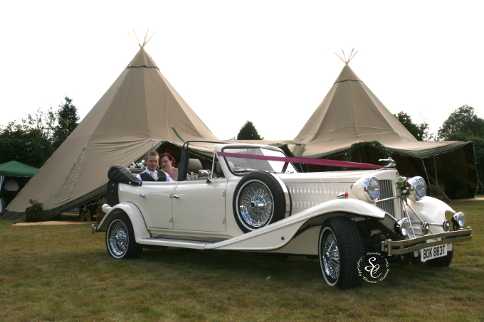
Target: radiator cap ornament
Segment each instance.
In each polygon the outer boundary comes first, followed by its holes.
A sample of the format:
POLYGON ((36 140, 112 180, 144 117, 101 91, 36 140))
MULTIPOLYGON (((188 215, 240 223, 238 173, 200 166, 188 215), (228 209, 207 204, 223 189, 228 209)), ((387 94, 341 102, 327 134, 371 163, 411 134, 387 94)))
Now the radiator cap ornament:
POLYGON ((383 167, 386 168, 394 168, 396 167, 396 163, 393 158, 389 157, 388 158, 384 158, 377 160, 380 162, 384 162, 387 164, 383 167))

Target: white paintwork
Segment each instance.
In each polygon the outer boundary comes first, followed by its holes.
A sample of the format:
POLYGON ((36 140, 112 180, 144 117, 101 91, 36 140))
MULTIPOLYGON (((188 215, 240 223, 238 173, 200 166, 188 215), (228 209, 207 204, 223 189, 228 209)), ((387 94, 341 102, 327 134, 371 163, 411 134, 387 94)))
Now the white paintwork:
POLYGON ((175 192, 176 184, 173 182, 144 182, 142 187, 119 184, 119 197, 120 201, 128 200, 137 206, 143 214, 147 225, 149 229, 173 228, 172 203, 172 199, 170 195, 175 192))
MULTIPOLYGON (((237 224, 233 212, 234 190, 242 177, 231 173, 224 159, 220 157, 219 162, 225 177, 208 180, 200 180, 176 182, 144 182, 141 187, 119 184, 119 193, 120 203, 114 207, 103 207, 107 213, 99 227, 101 229, 114 209, 120 209, 127 213, 134 227, 136 241, 140 244, 200 249, 243 250, 248 251, 268 251, 317 255, 317 242, 321 223, 324 219, 337 213, 381 219, 385 218, 385 212, 373 203, 361 200, 351 194, 352 184, 362 177, 373 176, 381 180, 392 180, 393 185, 399 175, 395 169, 386 169, 367 171, 331 171, 320 173, 289 173, 276 175, 286 186, 291 196, 292 204, 292 213, 286 218, 251 232, 243 233, 237 224), (350 199, 337 199, 338 195, 345 192, 350 193, 350 199), (314 222, 316 226, 302 230, 304 224, 310 221, 314 222)), ((443 214, 451 208, 437 199, 426 197, 414 203, 414 207, 425 217, 441 223, 443 214)), ((394 200, 396 218, 400 215, 397 201, 394 200)), ((215 145, 215 152, 221 151, 226 145, 215 145)), ((276 148, 259 145, 250 145, 257 147, 276 148)))
POLYGON ((442 201, 433 197, 425 196, 418 201, 414 201, 411 205, 424 220, 430 224, 431 224, 430 229, 431 233, 437 233, 444 232, 442 224, 446 219, 445 214, 448 212, 452 214, 456 212, 448 205, 442 201))
POLYGON ((383 170, 359 171, 332 171, 316 173, 281 174, 277 176, 284 181, 291 195, 293 202, 293 213, 297 213, 302 210, 327 201, 335 199, 340 193, 348 192, 350 196, 356 199, 366 200, 366 197, 351 196, 352 190, 351 185, 360 178, 365 177, 373 176, 381 180, 394 180, 399 175, 395 169, 387 169, 383 170))
POLYGON ((138 207, 134 204, 130 202, 122 202, 112 207, 107 206, 109 205, 103 205, 102 209, 107 212, 101 221, 98 225, 98 230, 102 230, 106 229, 109 221, 110 215, 113 214, 116 209, 123 211, 129 218, 132 224, 136 240, 147 239, 151 237, 146 224, 145 220, 140 211, 138 207))
POLYGON ((272 252, 291 254, 306 255, 318 255, 318 247, 319 235, 321 230, 321 226, 314 226, 298 234, 293 238, 287 244, 282 247, 278 249, 272 252))
MULTIPOLYGON (((341 200, 333 200, 307 209, 297 214, 251 232, 239 235, 235 237, 219 242, 207 243, 209 242, 198 242, 190 240, 181 240, 162 238, 151 238, 148 233, 144 224, 141 214, 133 204, 125 203, 121 203, 112 208, 108 214, 102 219, 105 220, 114 209, 120 209, 126 212, 132 221, 133 227, 135 227, 135 238, 138 243, 146 245, 152 245, 199 249, 243 250, 260 251, 268 251, 277 250, 289 244, 302 225, 309 220, 338 212, 383 219, 385 215, 384 211, 369 203, 354 199, 343 199, 341 200)), ((308 245, 308 250, 301 250, 300 244, 296 253, 314 254, 314 245, 308 245)), ((104 222, 101 222, 100 227, 102 227, 104 222)), ((292 248, 287 248, 288 252, 292 248)))
POLYGON ((226 230, 226 213, 225 192, 227 184, 227 180, 223 178, 215 179, 209 183, 205 180, 189 181, 178 182, 176 188, 175 193, 179 198, 173 200, 174 230, 180 231, 193 232, 212 232, 220 234, 224 234, 226 230))

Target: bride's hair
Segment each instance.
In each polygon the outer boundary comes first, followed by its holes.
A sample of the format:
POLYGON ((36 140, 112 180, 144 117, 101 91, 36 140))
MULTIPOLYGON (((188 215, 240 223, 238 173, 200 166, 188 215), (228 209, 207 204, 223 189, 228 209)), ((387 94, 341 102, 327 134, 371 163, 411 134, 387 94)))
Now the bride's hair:
POLYGON ((166 152, 165 152, 160 155, 160 162, 163 157, 166 157, 171 161, 173 168, 176 164, 176 160, 170 153, 166 152))

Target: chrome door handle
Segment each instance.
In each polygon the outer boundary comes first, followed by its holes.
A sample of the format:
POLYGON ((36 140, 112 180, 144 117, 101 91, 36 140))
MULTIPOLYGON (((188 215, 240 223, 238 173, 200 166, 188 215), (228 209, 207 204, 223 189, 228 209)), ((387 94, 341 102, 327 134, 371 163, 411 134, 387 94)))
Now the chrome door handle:
POLYGON ((146 198, 146 195, 143 193, 139 193, 139 197, 144 198, 146 198))
POLYGON ((170 198, 176 199, 180 199, 182 197, 180 195, 173 193, 174 194, 170 194, 170 198))

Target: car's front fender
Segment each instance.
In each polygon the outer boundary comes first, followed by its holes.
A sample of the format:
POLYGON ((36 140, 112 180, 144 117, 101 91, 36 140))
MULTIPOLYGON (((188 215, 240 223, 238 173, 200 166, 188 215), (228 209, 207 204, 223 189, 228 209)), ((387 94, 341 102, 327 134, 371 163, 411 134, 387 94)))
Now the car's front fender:
POLYGON ((150 236, 146 223, 142 214, 138 207, 134 204, 130 202, 122 202, 112 207, 106 204, 105 203, 102 207, 104 213, 105 211, 105 215, 98 225, 93 229, 96 231, 105 231, 111 219, 117 212, 117 211, 121 211, 126 214, 129 218, 131 222, 135 236, 136 241, 143 239, 150 238, 150 236))
POLYGON ((253 231, 216 244, 209 248, 240 250, 274 250, 282 247, 291 241, 304 224, 311 221, 313 225, 321 225, 325 219, 335 216, 348 215, 350 216, 380 219, 385 219, 385 212, 374 205, 367 202, 356 199, 335 199, 320 204, 304 210, 298 213, 269 225, 253 231))
POLYGON ((431 197, 426 196, 419 200, 420 201, 415 201, 411 204, 422 219, 432 225, 433 231, 435 233, 442 232, 443 230, 441 226, 446 219, 446 213, 455 213, 455 210, 448 205, 444 202, 438 199, 431 197), (434 228, 439 226, 439 229, 434 228))

